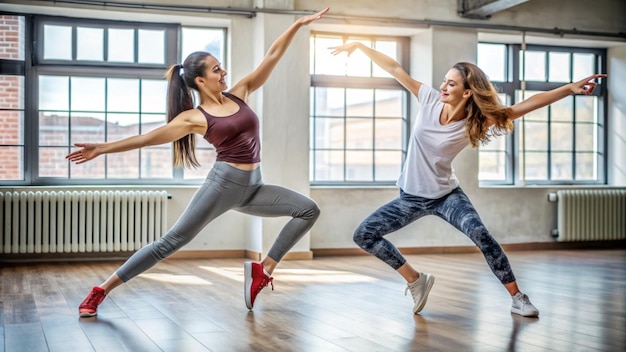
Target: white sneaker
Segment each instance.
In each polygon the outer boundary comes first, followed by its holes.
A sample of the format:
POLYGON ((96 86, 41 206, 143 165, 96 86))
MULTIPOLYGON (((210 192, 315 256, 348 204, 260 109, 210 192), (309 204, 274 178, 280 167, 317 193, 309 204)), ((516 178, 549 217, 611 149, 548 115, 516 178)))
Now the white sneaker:
POLYGON ((405 296, 409 290, 410 291, 414 302, 415 303, 413 309, 414 314, 418 313, 423 309, 425 305, 430 291, 435 281, 435 276, 419 272, 420 276, 415 282, 407 284, 407 288, 405 290, 405 296))
POLYGON ((527 295, 519 292, 512 297, 512 303, 511 312, 525 317, 538 317, 539 313, 538 309, 531 303, 527 295))

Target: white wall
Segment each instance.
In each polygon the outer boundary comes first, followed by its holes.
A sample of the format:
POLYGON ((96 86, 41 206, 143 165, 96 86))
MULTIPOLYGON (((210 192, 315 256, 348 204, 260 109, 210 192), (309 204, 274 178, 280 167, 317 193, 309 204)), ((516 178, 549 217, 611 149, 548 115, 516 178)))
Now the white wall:
MULTIPOLYGON (((396 24, 377 22, 368 27, 365 20, 353 25, 346 22, 342 16, 370 16, 381 18, 415 20, 434 20, 483 24, 549 28, 555 27, 612 33, 626 32, 626 22, 622 19, 626 10, 626 2, 619 0, 571 0, 531 1, 494 15, 490 20, 467 20, 457 17, 457 0, 412 0, 378 1, 369 0, 223 1, 212 2, 189 0, 172 1, 122 0, 127 2, 172 4, 202 6, 228 6, 253 9, 257 6, 287 10, 318 10, 329 5, 332 9, 326 20, 301 30, 265 87, 253 96, 251 103, 262 120, 263 152, 263 173, 266 182, 280 184, 309 195, 319 204, 322 211, 321 217, 311 231, 293 250, 300 252, 321 248, 355 248, 351 238, 355 228, 370 212, 397 195, 397 188, 310 188, 308 181, 308 116, 309 112, 308 33, 309 29, 324 29, 402 34, 411 37, 411 70, 414 77, 430 84, 437 84, 451 65, 460 60, 474 61, 477 38, 485 34, 472 29, 436 26, 427 28, 414 23, 396 24)), ((105 9, 85 6, 78 10, 61 4, 52 7, 23 5, 18 1, 8 1, 0 6, 0 10, 19 11, 101 18, 126 19, 130 11, 137 20, 176 22, 197 25, 223 25, 228 26, 230 58, 226 65, 232 83, 253 69, 271 43, 297 16, 286 14, 258 14, 255 18, 199 13, 146 11, 105 9)), ((554 204, 547 202, 547 194, 555 190, 550 188, 526 187, 479 188, 478 183, 478 155, 475 150, 465 149, 453 163, 463 188, 473 201, 487 226, 501 243, 551 242, 550 231, 555 225, 554 204)), ((259 219, 233 212, 229 212, 209 225, 184 250, 215 250, 244 249, 266 252, 286 219, 259 219)), ((623 79, 626 75, 626 43, 622 42, 609 50, 609 132, 610 179, 613 185, 626 186, 626 98, 623 79)), ((470 245, 469 241, 441 220, 432 217, 423 219, 389 236, 399 247, 470 245)), ((168 222, 171 226, 183 210, 196 187, 164 187, 173 197, 170 201, 168 222)), ((561 38, 551 35, 536 35, 535 40, 558 42, 561 38)), ((569 45, 576 44, 578 39, 564 41, 569 45)), ((506 32, 502 34, 519 37, 519 33, 506 32)))

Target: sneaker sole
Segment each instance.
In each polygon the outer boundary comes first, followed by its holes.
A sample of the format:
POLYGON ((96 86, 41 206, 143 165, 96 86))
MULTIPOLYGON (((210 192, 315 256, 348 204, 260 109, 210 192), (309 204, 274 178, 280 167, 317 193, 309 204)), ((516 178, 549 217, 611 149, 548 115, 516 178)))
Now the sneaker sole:
POLYGON ((428 296, 431 289, 434 284, 435 278, 433 275, 427 275, 426 280, 426 289, 424 297, 422 301, 418 307, 414 310, 414 314, 416 314, 420 312, 424 307, 427 301, 428 296))
POLYGON ((80 312, 79 315, 79 317, 84 318, 90 317, 94 317, 97 316, 97 312, 95 313, 84 312, 80 312))
POLYGON ((519 315, 523 317, 537 317, 539 316, 539 312, 531 312, 524 314, 521 309, 513 308, 511 309, 511 313, 519 315))
POLYGON ((252 276, 252 263, 250 262, 245 262, 244 265, 244 293, 245 301, 247 308, 251 310, 252 309, 251 298, 251 286, 253 281, 252 276))

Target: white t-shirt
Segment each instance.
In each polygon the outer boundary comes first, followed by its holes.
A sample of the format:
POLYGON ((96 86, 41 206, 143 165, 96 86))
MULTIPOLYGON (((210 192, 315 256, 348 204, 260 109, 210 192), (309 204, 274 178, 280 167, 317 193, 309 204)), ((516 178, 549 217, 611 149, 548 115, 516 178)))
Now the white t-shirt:
POLYGON ((446 195, 460 185, 451 164, 454 158, 469 144, 469 140, 465 135, 465 119, 441 126, 440 117, 444 104, 439 101, 440 92, 426 85, 421 85, 417 98, 420 105, 415 121, 414 127, 410 138, 406 162, 399 178, 397 184, 403 191, 409 194, 431 199, 436 199, 446 195))

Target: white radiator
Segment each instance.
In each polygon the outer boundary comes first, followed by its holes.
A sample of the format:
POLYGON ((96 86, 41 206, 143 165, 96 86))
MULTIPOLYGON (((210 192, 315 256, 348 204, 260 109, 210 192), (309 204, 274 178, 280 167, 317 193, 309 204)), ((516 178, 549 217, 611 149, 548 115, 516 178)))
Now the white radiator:
POLYGON ((556 192, 556 197, 552 196, 557 202, 557 241, 585 241, 608 240, 621 240, 626 239, 626 189, 604 189, 602 190, 561 190, 556 192))
POLYGON ((70 191, 50 192, 0 192, 0 229, 2 233, 2 241, 0 245, 0 253, 68 253, 133 251, 161 237, 166 229, 167 207, 167 192, 163 191, 70 191))

